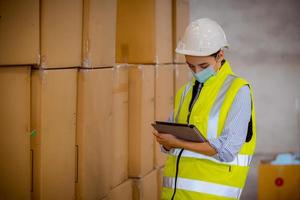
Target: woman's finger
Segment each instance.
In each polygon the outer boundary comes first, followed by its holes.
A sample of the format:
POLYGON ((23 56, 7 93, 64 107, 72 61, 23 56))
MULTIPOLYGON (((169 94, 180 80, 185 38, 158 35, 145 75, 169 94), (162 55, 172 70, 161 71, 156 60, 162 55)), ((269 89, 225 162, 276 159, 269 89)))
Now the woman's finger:
POLYGON ((153 132, 153 135, 159 138, 161 138, 161 134, 157 132, 153 132))

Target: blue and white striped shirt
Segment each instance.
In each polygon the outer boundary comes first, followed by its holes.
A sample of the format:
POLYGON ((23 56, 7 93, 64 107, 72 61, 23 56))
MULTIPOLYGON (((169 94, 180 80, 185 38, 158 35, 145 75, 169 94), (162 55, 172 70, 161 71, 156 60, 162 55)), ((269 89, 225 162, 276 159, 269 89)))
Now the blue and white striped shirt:
POLYGON ((221 137, 208 139, 208 141, 216 150, 218 152, 215 158, 223 162, 228 162, 233 161, 236 156, 240 150, 246 139, 248 128, 248 124, 250 120, 251 116, 251 101, 250 90, 248 86, 243 86, 238 92, 231 107, 227 117, 225 125, 223 131, 220 136, 221 137))

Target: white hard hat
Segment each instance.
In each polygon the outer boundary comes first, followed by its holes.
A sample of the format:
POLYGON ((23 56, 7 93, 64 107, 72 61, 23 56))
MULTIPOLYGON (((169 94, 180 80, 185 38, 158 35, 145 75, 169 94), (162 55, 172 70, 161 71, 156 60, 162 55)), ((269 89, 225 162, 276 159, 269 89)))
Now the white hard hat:
POLYGON ((186 29, 184 35, 180 41, 178 42, 177 47, 175 51, 180 54, 195 56, 207 56, 215 53, 221 49, 229 47, 224 31, 218 23, 210 19, 206 18, 201 18, 190 23, 186 29))

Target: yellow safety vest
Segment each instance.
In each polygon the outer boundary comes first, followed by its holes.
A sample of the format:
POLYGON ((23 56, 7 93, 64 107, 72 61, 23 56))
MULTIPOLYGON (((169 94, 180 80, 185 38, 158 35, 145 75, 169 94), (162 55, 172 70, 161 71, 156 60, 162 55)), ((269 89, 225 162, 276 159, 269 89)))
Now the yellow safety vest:
MULTIPOLYGON (((237 93, 242 86, 248 85, 250 89, 252 102, 252 118, 249 124, 251 134, 247 135, 247 142, 244 143, 238 154, 232 162, 221 162, 213 157, 187 150, 183 150, 180 159, 177 180, 175 199, 180 200, 200 200, 239 199, 246 180, 249 169, 251 159, 255 149, 256 143, 256 131, 255 110, 253 102, 253 92, 249 83, 245 80, 235 75, 231 69, 227 60, 215 76, 206 81, 198 98, 192 109, 190 116, 190 124, 194 124, 206 138, 216 138, 220 136, 224 127, 225 122, 231 106, 237 93)), ((161 199, 166 200, 170 200, 174 191, 176 167, 177 158, 181 149, 171 149, 166 162, 164 172, 162 194, 161 199)), ((195 81, 194 79, 181 88, 177 93, 175 98, 174 115, 174 120, 178 123, 187 123, 188 110, 192 95, 192 88, 195 81)))

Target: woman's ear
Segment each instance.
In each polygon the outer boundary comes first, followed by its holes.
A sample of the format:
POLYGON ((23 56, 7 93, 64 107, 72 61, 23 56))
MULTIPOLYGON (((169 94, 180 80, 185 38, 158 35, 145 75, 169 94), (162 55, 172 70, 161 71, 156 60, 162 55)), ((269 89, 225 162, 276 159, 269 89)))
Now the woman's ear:
POLYGON ((224 51, 222 50, 217 54, 216 58, 217 62, 222 62, 220 61, 224 60, 224 51))

